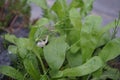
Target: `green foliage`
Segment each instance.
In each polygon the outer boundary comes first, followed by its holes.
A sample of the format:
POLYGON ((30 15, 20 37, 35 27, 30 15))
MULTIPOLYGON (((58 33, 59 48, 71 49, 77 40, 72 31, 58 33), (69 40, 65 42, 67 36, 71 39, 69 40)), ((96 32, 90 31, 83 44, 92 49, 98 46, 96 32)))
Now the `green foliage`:
POLYGON ((88 14, 92 9, 92 5, 90 4, 93 4, 94 0, 83 0, 83 4, 85 5, 82 6, 80 12, 81 10, 81 15, 84 16, 88 14))
POLYGON ((65 41, 65 36, 61 36, 61 37, 52 38, 50 42, 47 46, 44 47, 44 54, 45 58, 48 63, 48 65, 49 65, 51 69, 55 70, 59 70, 59 69, 62 65, 65 59, 65 54, 68 46, 66 42, 65 41))
POLYGON ((67 9, 67 5, 65 0, 56 0, 56 1, 52 7, 52 11, 53 9, 54 11, 61 20, 63 18, 66 17, 67 9))
POLYGON ((30 39, 37 41, 41 38, 45 37, 46 33, 48 33, 48 31, 46 27, 43 27, 50 22, 49 21, 47 18, 41 18, 41 19, 36 22, 36 23, 32 28, 29 35, 30 39))
POLYGON ((59 77, 70 76, 68 77, 72 76, 70 77, 83 76, 89 74, 97 70, 101 67, 102 67, 102 60, 98 57, 96 56, 92 58, 85 63, 83 65, 72 68, 68 68, 62 71, 58 72, 59 73, 54 76, 55 77, 59 77))
POLYGON ((0 71, 1 73, 11 77, 14 79, 21 80, 25 79, 24 78, 24 76, 17 70, 9 66, 0 66, 0 71))
POLYGON ((82 54, 83 61, 85 61, 89 59, 90 57, 91 59, 92 54, 94 51, 96 47, 96 45, 97 45, 100 38, 100 30, 101 32, 100 26, 101 22, 101 18, 97 16, 87 16, 85 19, 84 25, 83 26, 85 27, 82 27, 81 32, 80 42, 81 46, 82 54))
POLYGON ((119 48, 120 44, 120 38, 115 38, 117 39, 114 39, 108 42, 105 46, 101 51, 99 54, 99 55, 102 59, 104 62, 108 62, 107 61, 114 58, 120 54, 119 52, 120 52, 119 48))
POLYGON ((78 9, 72 8, 69 13, 69 15, 71 22, 75 29, 80 29, 81 30, 82 25, 80 13, 76 10, 78 9))
MULTIPOLYGON (((29 74, 33 77, 34 80, 40 79, 40 74, 38 68, 35 67, 39 66, 35 64, 36 59, 35 61, 36 58, 34 59, 29 58, 31 59, 26 59, 23 61, 25 68, 29 74), (34 61, 34 62, 33 63, 33 61, 34 61)), ((33 54, 33 56, 34 56, 34 55, 33 54)))
MULTIPOLYGON (((54 4, 49 8, 47 7, 46 0, 36 0, 32 1, 39 5, 44 9, 48 10, 47 14, 49 14, 49 16, 43 18, 37 21, 36 25, 31 25, 31 29, 28 38, 16 38, 15 36, 7 34, 5 35, 5 39, 10 42, 14 44, 15 45, 10 45, 8 48, 10 52, 20 57, 21 58, 21 62, 24 67, 23 68, 24 72, 20 71, 17 67, 18 72, 19 73, 14 76, 20 76, 21 80, 24 78, 20 75, 25 75, 25 80, 87 80, 101 80, 99 79, 105 80, 108 78, 115 80, 119 79, 118 74, 111 76, 111 74, 116 72, 118 70, 109 70, 109 68, 106 64, 107 61, 114 58, 119 55, 120 55, 119 44, 120 46, 120 40, 119 38, 111 39, 111 37, 110 32, 109 34, 110 29, 115 28, 115 26, 114 22, 111 23, 104 27, 101 27, 101 23, 102 21, 101 17, 93 15, 87 15, 92 8, 92 6, 93 0, 74 0, 69 4, 66 3, 66 0, 56 0, 54 4), (45 45, 41 47, 39 43, 43 44, 45 45), (52 24, 51 26, 51 22, 53 22, 52 24)), ((4 67, 0 69, 0 72, 6 75, 16 79, 9 70, 7 72, 10 74, 6 74, 4 67)))
MULTIPOLYGON (((38 50, 37 46, 35 46, 34 42, 29 39, 25 38, 16 38, 15 36, 7 34, 7 35, 4 36, 6 40, 7 40, 15 44, 15 45, 8 46, 10 47, 8 48, 10 52, 16 54, 14 55, 20 56, 22 60, 21 60, 23 64, 26 71, 26 72, 22 74, 24 75, 28 73, 32 78, 32 79, 36 80, 40 78, 41 77, 40 74, 41 76, 38 65, 38 61, 36 57, 38 57, 39 60, 41 60, 40 56, 39 56, 41 51, 40 47, 38 50), (13 38, 14 42, 11 40, 8 39, 13 38), (34 51, 35 54, 33 54, 34 51), (39 55, 38 53, 39 51, 39 55)), ((8 75, 9 76, 13 77, 14 76, 8 75)))
POLYGON ((82 56, 80 51, 78 51, 74 54, 73 52, 72 54, 72 51, 68 53, 67 54, 66 56, 70 67, 74 67, 79 66, 82 64, 82 56))

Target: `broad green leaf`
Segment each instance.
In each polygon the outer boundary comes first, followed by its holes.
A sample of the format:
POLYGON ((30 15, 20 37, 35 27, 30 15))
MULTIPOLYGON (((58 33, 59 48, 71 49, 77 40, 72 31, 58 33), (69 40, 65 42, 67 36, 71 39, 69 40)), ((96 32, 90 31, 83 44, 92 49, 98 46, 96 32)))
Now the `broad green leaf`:
POLYGON ((65 41, 65 36, 60 36, 62 37, 58 37, 52 38, 48 45, 44 47, 44 55, 47 62, 51 69, 56 70, 58 70, 62 65, 65 59, 65 54, 68 46, 66 42, 65 41))
POLYGON ((70 32, 67 37, 68 42, 71 47, 70 48, 71 53, 76 53, 79 49, 80 51, 80 30, 74 30, 70 31, 70 32))
POLYGON ((82 64, 82 57, 80 52, 78 52, 74 54, 70 53, 67 53, 67 59, 70 66, 70 67, 74 67, 79 66, 82 64))
POLYGON ((24 66, 27 71, 32 77, 34 80, 36 80, 40 79, 40 73, 38 68, 38 64, 36 58, 33 54, 29 53, 25 59, 23 60, 24 66))
POLYGON ((68 40, 69 40, 70 44, 72 47, 70 48, 70 50, 72 53, 76 53, 80 49, 80 42, 77 42, 78 41, 80 40, 80 32, 82 27, 82 23, 81 23, 81 16, 80 16, 80 13, 77 11, 77 9, 74 8, 71 9, 69 13, 69 17, 74 28, 73 29, 72 31, 70 31, 70 33, 68 34, 68 40), (77 43, 76 42, 77 42, 77 43), (74 45, 74 46, 73 46, 74 45))
POLYGON ((14 79, 19 80, 24 80, 24 76, 17 70, 9 66, 0 66, 0 73, 1 73, 14 79))
POLYGON ((94 57, 93 57, 84 64, 80 66, 72 68, 69 68, 59 72, 59 73, 54 76, 55 77, 65 77, 66 76, 71 77, 84 76, 92 73, 96 71, 102 67, 103 65, 103 63, 100 57, 96 56, 94 57))
POLYGON ((16 39, 15 35, 6 34, 4 37, 5 39, 6 40, 12 43, 16 44, 17 38, 16 39))
POLYGON ((28 53, 28 50, 24 48, 18 47, 18 54, 23 60, 25 58, 28 53))
POLYGON ((94 78, 99 78, 103 73, 103 68, 98 69, 100 70, 95 71, 92 75, 94 78))
POLYGON ((89 15, 91 16, 87 16, 85 20, 85 22, 81 30, 81 34, 79 35, 81 35, 80 39, 80 43, 82 51, 82 56, 83 62, 88 60, 91 56, 93 52, 97 45, 100 38, 100 35, 99 34, 101 29, 100 28, 101 21, 101 17, 97 16, 89 15))
POLYGON ((74 29, 81 30, 82 25, 81 18, 80 14, 77 9, 73 8, 69 11, 69 15, 72 25, 76 28, 74 29))
MULTIPOLYGON (((28 52, 28 49, 27 48, 32 48, 33 45, 29 45, 32 44, 28 41, 30 40, 26 38, 18 38, 18 40, 16 42, 17 49, 20 57, 24 59, 26 56, 28 52)), ((30 50, 31 50, 32 49, 30 49, 30 50)))
POLYGON ((60 19, 64 17, 65 17, 66 13, 67 13, 67 9, 66 0, 55 0, 57 1, 53 4, 52 8, 53 12, 54 10, 55 12, 58 16, 60 19))
POLYGON ((99 54, 99 55, 104 62, 106 62, 111 59, 115 58, 116 56, 120 55, 120 48, 119 50, 120 46, 120 38, 115 38, 117 39, 114 39, 107 43, 106 45, 99 54))
POLYGON ((16 45, 20 48, 29 49, 27 50, 32 50, 34 45, 34 42, 31 40, 27 38, 20 38, 16 41, 16 45))
POLYGON ((21 48, 22 47, 26 48, 26 43, 27 45, 29 43, 29 39, 25 38, 18 38, 18 40, 16 42, 16 46, 19 46, 21 48))
POLYGON ((46 0, 27 0, 29 4, 30 3, 33 2, 34 3, 41 7, 41 8, 46 9, 48 8, 46 0))

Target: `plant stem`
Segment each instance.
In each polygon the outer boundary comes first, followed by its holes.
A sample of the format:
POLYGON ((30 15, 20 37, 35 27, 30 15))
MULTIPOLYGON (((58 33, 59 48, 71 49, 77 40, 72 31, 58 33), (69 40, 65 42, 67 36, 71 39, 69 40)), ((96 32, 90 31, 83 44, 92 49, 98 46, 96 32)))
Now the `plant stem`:
POLYGON ((113 30, 113 34, 111 39, 114 39, 116 37, 118 25, 119 25, 120 17, 120 11, 119 14, 118 20, 115 20, 115 28, 113 30))
POLYGON ((46 70, 42 60, 40 55, 35 48, 36 47, 35 43, 32 49, 35 54, 38 58, 40 62, 42 69, 44 74, 46 74, 46 70))
POLYGON ((36 55, 37 56, 39 60, 44 74, 46 74, 45 66, 44 65, 40 55, 37 53, 35 49, 33 50, 36 55))

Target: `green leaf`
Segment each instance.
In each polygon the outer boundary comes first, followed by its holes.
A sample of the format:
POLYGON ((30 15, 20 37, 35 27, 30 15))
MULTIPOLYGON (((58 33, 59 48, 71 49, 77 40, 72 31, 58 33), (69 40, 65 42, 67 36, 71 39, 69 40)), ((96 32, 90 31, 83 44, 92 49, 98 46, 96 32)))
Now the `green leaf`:
POLYGON ((40 79, 40 73, 38 68, 38 64, 36 58, 33 54, 29 53, 25 59, 23 61, 25 68, 30 75, 31 75, 34 80, 36 80, 40 79))
POLYGON ((33 2, 39 6, 44 9, 48 9, 47 3, 46 0, 27 0, 29 4, 30 3, 33 2))
POLYGON ((50 43, 46 46, 44 48, 44 55, 47 62, 51 69, 57 70, 56 69, 58 70, 62 65, 65 59, 65 54, 68 46, 66 42, 65 41, 65 36, 60 36, 62 37, 56 37, 51 39, 50 43))
POLYGON ((48 80, 48 76, 46 75, 42 75, 40 79, 41 80, 48 80))
POLYGON ((82 57, 80 52, 78 52, 74 54, 70 53, 67 53, 67 59, 70 66, 70 67, 74 67, 79 66, 82 64, 82 57))
POLYGON ((29 36, 30 39, 35 41, 38 40, 45 35, 47 35, 45 34, 49 31, 48 30, 45 26, 46 25, 50 22, 49 21, 47 18, 41 18, 41 19, 37 21, 35 25, 32 26, 29 36))
POLYGON ((69 12, 69 15, 72 25, 76 28, 74 29, 81 30, 82 25, 81 18, 80 14, 76 8, 72 8, 69 12))
POLYGON ((116 57, 119 55, 120 55, 120 48, 119 50, 120 46, 120 38, 115 38, 117 39, 114 39, 107 43, 106 45, 99 54, 99 55, 104 62, 108 62, 107 61, 116 57))
POLYGON ((70 31, 70 33, 68 34, 68 40, 70 45, 72 46, 70 49, 70 50, 72 53, 76 53, 80 49, 80 42, 77 42, 78 41, 80 40, 80 32, 82 27, 82 23, 81 23, 81 16, 80 16, 80 13, 77 11, 77 9, 73 8, 69 11, 69 17, 74 28, 73 29, 72 31, 70 31), (77 42, 77 43, 76 42, 77 42))
POLYGON ((80 40, 80 30, 76 30, 74 29, 71 31, 70 32, 67 37, 68 40, 70 45, 73 45, 75 43, 78 45, 76 46, 80 46, 80 42, 77 44, 76 42, 80 40))
POLYGON ((44 27, 39 27, 36 31, 34 36, 35 40, 36 41, 40 41, 38 40, 43 39, 47 36, 45 35, 48 35, 48 29, 47 28, 43 26, 44 27))
POLYGON ((83 4, 83 0, 72 0, 71 4, 70 5, 70 9, 74 7, 75 8, 79 8, 83 7, 84 3, 83 4))
POLYGON ((103 73, 103 68, 98 69, 100 70, 95 71, 92 75, 94 78, 99 78, 103 73))
POLYGON ((93 52, 97 45, 100 38, 100 35, 99 34, 101 29, 100 28, 101 21, 101 17, 97 16, 89 15, 91 16, 87 16, 85 20, 85 22, 81 30, 81 34, 80 41, 82 52, 82 56, 83 62, 88 60, 91 56, 93 52))
POLYGON ((17 38, 16 39, 15 35, 6 34, 4 37, 5 39, 6 40, 12 43, 16 44, 17 38))
POLYGON ((57 1, 53 4, 52 9, 58 16, 60 19, 64 17, 65 17, 66 13, 67 13, 67 9, 66 0, 55 0, 57 1))
POLYGON ((106 31, 108 32, 103 33, 105 34, 100 34, 102 35, 100 39, 98 45, 97 43, 97 47, 99 47, 103 45, 104 45, 111 40, 111 37, 110 32, 106 31))
POLYGON ((80 50, 80 31, 78 30, 74 30, 70 31, 70 32, 67 37, 68 42, 71 47, 70 46, 70 51, 71 53, 75 53, 80 50))
POLYGON ((49 23, 49 20, 46 18, 42 18, 38 20, 33 27, 40 27, 45 25, 49 23))
POLYGON ((33 51, 35 55, 39 58, 41 56, 43 56, 43 49, 41 47, 35 46, 32 51, 33 51))
POLYGON ((20 38, 16 41, 16 45, 20 48, 29 49, 27 50, 32 50, 34 45, 34 42, 31 40, 27 38, 20 38))
POLYGON ((100 80, 101 79, 107 80, 105 79, 110 78, 112 80, 119 80, 120 76, 120 74, 118 70, 117 69, 107 68, 106 72, 105 70, 104 73, 100 76, 100 80))
POLYGON ((9 53, 17 54, 17 47, 12 45, 11 44, 8 48, 8 51, 11 51, 9 53))
POLYGON ((0 66, 0 73, 1 73, 14 79, 19 80, 24 80, 24 76, 17 70, 9 66, 0 66))
POLYGON ((76 44, 75 46, 74 43, 70 49, 70 52, 73 53, 77 54, 76 53, 80 50, 80 47, 76 44))
POLYGON ((30 30, 29 37, 29 39, 33 40, 34 41, 35 41, 35 37, 34 36, 38 28, 39 27, 36 27, 32 26, 30 30))
POLYGON ((24 59, 26 56, 28 52, 28 50, 32 50, 34 44, 28 39, 26 38, 18 38, 18 40, 16 42, 17 49, 20 57, 24 59))
POLYGON ((94 0, 83 0, 83 5, 84 3, 83 8, 82 6, 80 11, 82 16, 86 16, 92 9, 92 7, 94 0))
POLYGON ((54 76, 55 78, 59 77, 63 77, 67 76, 71 77, 84 76, 92 73, 96 71, 102 67, 103 65, 103 63, 100 57, 96 56, 94 57, 93 57, 84 64, 80 66, 72 68, 69 68, 59 72, 59 73, 54 76))

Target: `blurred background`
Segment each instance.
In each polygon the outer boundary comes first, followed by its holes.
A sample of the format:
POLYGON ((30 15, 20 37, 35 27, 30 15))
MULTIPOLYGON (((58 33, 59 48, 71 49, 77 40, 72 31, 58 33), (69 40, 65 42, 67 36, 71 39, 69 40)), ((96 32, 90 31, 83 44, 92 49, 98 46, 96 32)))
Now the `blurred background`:
MULTIPOLYGON (((92 13, 95 14, 96 14, 102 17, 103 19, 103 23, 101 24, 105 25, 115 20, 116 19, 118 19, 120 10, 120 0, 95 0, 94 5, 93 3, 93 8, 92 13)), ((120 37, 120 26, 118 29, 118 32, 116 36, 119 37, 120 37)))
MULTIPOLYGON (((113 21, 118 18, 120 9, 120 0, 95 0, 94 4, 93 5, 93 9, 91 13, 97 15, 101 16, 103 20, 102 25, 105 25, 113 21)), ((32 8, 32 12, 30 13, 32 13, 31 20, 35 19, 33 18, 41 17, 42 13, 41 9, 37 6, 35 4, 31 4, 32 8)), ((55 0, 47 0, 48 5, 51 6, 53 5, 51 4, 53 4, 55 0)), ((118 36, 120 37, 120 28, 117 29, 119 29, 117 35, 118 36)), ((72 1, 71 0, 67 0, 68 4, 72 1)))

